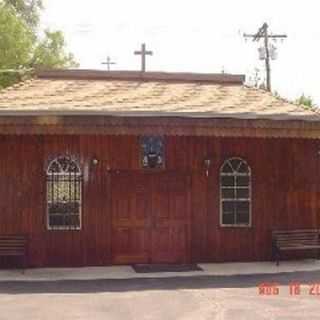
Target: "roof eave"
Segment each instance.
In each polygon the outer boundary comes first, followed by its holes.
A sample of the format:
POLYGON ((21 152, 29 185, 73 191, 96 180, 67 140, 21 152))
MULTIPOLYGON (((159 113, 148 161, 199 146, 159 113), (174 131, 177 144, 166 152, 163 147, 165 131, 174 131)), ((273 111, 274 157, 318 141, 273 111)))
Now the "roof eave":
POLYGON ((154 111, 114 111, 79 109, 75 111, 76 107, 71 107, 72 110, 61 109, 51 110, 41 110, 41 106, 36 110, 24 106, 24 110, 16 109, 0 110, 0 117, 13 117, 30 116, 34 117, 41 116, 84 116, 98 116, 128 118, 141 118, 146 117, 173 118, 218 119, 222 120, 226 119, 245 120, 257 120, 280 121, 295 121, 320 123, 320 118, 316 115, 306 116, 308 115, 298 115, 282 113, 261 115, 252 112, 232 113, 197 112, 176 112, 154 111))
POLYGON ((42 79, 72 80, 106 80, 153 81, 180 82, 200 82, 230 85, 243 85, 245 81, 245 75, 237 74, 232 74, 218 73, 220 74, 204 73, 178 72, 170 72, 150 71, 146 72, 134 71, 113 71, 68 69, 70 70, 56 69, 49 70, 38 70, 35 74, 37 78, 42 79))

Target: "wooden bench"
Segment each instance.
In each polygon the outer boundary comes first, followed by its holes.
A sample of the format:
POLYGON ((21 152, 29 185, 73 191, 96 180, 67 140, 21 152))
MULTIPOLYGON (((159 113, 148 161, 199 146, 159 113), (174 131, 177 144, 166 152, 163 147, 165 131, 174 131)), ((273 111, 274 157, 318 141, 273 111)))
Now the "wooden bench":
POLYGON ((27 240, 26 236, 22 235, 0 235, 0 256, 21 256, 23 259, 23 269, 25 269, 27 265, 27 240))
MULTIPOLYGON (((279 265, 279 261, 281 257, 281 251, 298 250, 311 250, 320 249, 320 243, 319 230, 315 229, 302 229, 298 230, 276 230, 272 231, 272 258, 276 259, 277 265, 279 265)), ((318 259, 319 257, 319 250, 318 252, 318 259)))

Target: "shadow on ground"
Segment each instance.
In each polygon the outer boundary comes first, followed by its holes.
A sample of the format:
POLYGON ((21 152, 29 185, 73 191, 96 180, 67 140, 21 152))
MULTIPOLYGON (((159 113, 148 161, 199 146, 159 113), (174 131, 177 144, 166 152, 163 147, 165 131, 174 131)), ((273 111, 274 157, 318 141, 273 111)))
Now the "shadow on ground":
POLYGON ((299 282, 302 284, 320 283, 320 271, 312 271, 308 272, 299 272, 271 274, 250 275, 228 276, 208 276, 186 277, 156 278, 115 279, 87 280, 40 281, 22 281, 0 282, 0 294, 37 294, 60 293, 70 293, 74 294, 89 293, 112 292, 145 291, 143 290, 165 290, 188 289, 225 288, 246 288, 255 287, 264 282, 275 282, 281 285, 287 285, 291 282, 299 282))

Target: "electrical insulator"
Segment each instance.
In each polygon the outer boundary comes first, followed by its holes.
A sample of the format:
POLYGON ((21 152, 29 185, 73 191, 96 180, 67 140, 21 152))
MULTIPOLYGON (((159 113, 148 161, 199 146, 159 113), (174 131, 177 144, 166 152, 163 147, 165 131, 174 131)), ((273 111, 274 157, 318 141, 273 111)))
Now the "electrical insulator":
POLYGON ((266 51, 264 47, 259 47, 258 50, 259 54, 259 58, 260 60, 264 60, 266 57, 266 51))
POLYGON ((274 45, 271 45, 269 50, 270 52, 270 56, 272 60, 276 60, 278 56, 277 49, 274 45))

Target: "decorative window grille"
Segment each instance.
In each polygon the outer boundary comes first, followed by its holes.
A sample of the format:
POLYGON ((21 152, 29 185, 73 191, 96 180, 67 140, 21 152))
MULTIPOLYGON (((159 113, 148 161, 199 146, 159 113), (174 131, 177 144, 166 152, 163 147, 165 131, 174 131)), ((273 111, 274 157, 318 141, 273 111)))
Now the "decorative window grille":
POLYGON ((60 229, 67 230, 79 230, 81 227, 81 211, 82 189, 82 176, 80 168, 76 162, 68 156, 62 156, 53 160, 49 165, 47 171, 47 225, 50 230, 60 229))
POLYGON ((163 169, 165 165, 165 156, 164 147, 165 149, 164 141, 164 137, 160 136, 140 136, 141 154, 141 164, 142 168, 147 169, 163 169))
POLYGON ((220 175, 220 210, 221 208, 220 222, 222 226, 251 226, 251 172, 250 168, 246 162, 239 158, 230 158, 224 162, 221 168, 220 175))

